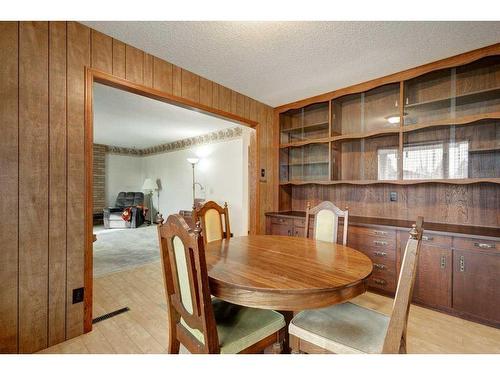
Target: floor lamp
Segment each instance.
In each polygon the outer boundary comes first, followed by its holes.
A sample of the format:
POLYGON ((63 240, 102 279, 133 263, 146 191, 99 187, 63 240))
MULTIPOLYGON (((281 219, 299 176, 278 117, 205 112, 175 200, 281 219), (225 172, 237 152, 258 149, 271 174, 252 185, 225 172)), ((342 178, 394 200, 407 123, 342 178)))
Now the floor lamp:
POLYGON ((191 164, 192 168, 192 188, 193 206, 193 210, 197 209, 196 208, 195 203, 195 188, 196 184, 195 179, 195 166, 199 161, 199 159, 197 158, 187 158, 187 161, 191 164))
POLYGON ((149 197, 149 214, 150 218, 148 226, 149 225, 151 225, 153 221, 152 220, 152 208, 153 210, 152 203, 152 199, 153 191, 157 189, 157 185, 154 183, 152 179, 148 178, 146 178, 143 184, 142 189, 149 197))

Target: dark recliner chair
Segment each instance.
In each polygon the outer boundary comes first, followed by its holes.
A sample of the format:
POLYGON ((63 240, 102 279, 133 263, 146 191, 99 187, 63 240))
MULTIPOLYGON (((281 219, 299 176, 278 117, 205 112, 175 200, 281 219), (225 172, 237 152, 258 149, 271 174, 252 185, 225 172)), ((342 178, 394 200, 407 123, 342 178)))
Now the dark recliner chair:
POLYGON ((141 192, 120 192, 117 197, 115 207, 103 208, 103 214, 104 226, 106 229, 117 228, 136 228, 143 224, 145 220, 142 209, 136 206, 144 204, 144 194, 141 192), (123 210, 128 207, 131 207, 131 221, 124 221, 122 217, 123 210))

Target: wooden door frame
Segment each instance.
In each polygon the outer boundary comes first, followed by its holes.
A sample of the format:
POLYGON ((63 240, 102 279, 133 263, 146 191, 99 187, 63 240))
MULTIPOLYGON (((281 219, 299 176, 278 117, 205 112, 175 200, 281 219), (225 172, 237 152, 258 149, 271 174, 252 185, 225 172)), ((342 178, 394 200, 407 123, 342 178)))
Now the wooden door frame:
POLYGON ((249 185, 249 209, 250 213, 249 228, 251 234, 257 234, 260 220, 259 209, 259 149, 260 123, 228 112, 217 109, 137 83, 133 82, 93 68, 86 67, 85 72, 85 126, 84 130, 85 170, 85 226, 84 230, 85 234, 84 261, 84 333, 92 331, 93 301, 93 178, 93 83, 99 83, 125 91, 213 116, 240 124, 255 129, 255 150, 253 150, 254 160, 253 168, 249 173, 248 181, 249 185))

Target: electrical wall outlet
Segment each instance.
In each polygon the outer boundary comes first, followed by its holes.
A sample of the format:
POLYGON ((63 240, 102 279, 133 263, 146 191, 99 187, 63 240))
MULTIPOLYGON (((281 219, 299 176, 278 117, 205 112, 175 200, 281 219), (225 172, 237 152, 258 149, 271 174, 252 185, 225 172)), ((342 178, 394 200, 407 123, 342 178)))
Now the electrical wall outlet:
POLYGON ((260 171, 260 180, 261 182, 265 182, 266 180, 266 171, 263 167, 260 171))
POLYGON ((74 304, 78 303, 83 302, 84 298, 84 288, 82 287, 80 288, 74 289, 72 293, 72 303, 74 304))

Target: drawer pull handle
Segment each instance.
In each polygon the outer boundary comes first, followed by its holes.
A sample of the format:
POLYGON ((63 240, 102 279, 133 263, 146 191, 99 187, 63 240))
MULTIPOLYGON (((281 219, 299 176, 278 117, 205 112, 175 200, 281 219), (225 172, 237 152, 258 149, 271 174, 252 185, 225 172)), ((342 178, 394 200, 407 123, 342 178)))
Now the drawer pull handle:
POLYGON ((373 266, 378 269, 382 270, 388 268, 385 265, 376 263, 373 263, 373 266))
POLYGON ((387 235, 387 232, 385 231, 378 230, 374 230, 374 234, 383 235, 387 235))
POLYGON ((443 256, 441 256, 440 264, 440 268, 442 269, 446 268, 446 258, 443 254, 443 256))
POLYGON ((433 239, 433 237, 431 237, 423 235, 422 238, 422 240, 427 241, 432 241, 433 239))
POLYGON ((380 251, 374 251, 374 254, 377 256, 386 256, 387 254, 386 252, 380 251))
POLYGON ((493 244, 481 243, 476 242, 475 244, 474 242, 474 246, 477 247, 484 249, 489 249, 494 248, 494 245, 493 244))
POLYGON ((373 243, 377 245, 384 246, 388 244, 386 241, 382 241, 374 240, 373 243))
POLYGON ((464 272, 465 270, 465 258, 464 256, 460 256, 459 260, 460 266, 460 272, 464 272))
POLYGON ((373 279, 373 282, 380 285, 385 285, 388 283, 385 280, 381 279, 373 279))

